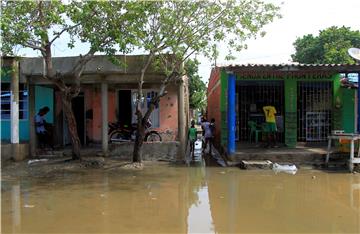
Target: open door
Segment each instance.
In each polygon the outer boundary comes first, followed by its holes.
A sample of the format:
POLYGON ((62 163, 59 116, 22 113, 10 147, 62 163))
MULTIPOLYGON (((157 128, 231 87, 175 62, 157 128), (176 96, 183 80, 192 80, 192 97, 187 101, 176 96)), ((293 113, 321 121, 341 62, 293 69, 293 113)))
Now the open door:
MULTIPOLYGON (((85 109, 85 105, 84 94, 80 93, 77 97, 73 98, 72 103, 72 108, 75 118, 77 125, 77 129, 79 138, 82 145, 86 145, 86 130, 85 109)), ((64 145, 68 145, 71 144, 71 141, 69 133, 66 118, 64 115, 64 125, 63 123, 64 129, 64 145)))

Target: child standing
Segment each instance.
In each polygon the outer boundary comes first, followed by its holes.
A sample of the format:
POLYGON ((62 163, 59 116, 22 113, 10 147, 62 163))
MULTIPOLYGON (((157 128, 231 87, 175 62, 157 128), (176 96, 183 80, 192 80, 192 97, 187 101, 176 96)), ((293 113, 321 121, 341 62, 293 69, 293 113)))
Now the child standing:
POLYGON ((195 122, 193 119, 191 122, 191 127, 189 129, 188 135, 190 143, 190 152, 192 155, 192 159, 194 160, 195 141, 197 140, 197 129, 195 127, 195 122))

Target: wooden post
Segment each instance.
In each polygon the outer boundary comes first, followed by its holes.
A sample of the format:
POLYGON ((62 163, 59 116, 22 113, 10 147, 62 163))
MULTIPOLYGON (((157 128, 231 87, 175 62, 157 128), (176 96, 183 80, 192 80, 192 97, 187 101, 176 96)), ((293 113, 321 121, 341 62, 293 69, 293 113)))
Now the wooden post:
POLYGON ((184 94, 184 83, 182 79, 181 79, 178 90, 178 128, 179 148, 177 155, 177 161, 182 161, 185 159, 186 143, 186 136, 185 131, 186 127, 185 118, 186 120, 185 113, 184 94))
POLYGON ((35 85, 29 83, 28 90, 29 110, 29 131, 30 129, 29 148, 30 152, 29 153, 30 157, 32 158, 36 156, 36 150, 37 140, 36 136, 34 119, 35 113, 35 85))
POLYGON ((101 100, 102 114, 101 112, 102 118, 102 151, 104 156, 107 156, 108 154, 108 84, 104 82, 102 82, 101 85, 101 100))

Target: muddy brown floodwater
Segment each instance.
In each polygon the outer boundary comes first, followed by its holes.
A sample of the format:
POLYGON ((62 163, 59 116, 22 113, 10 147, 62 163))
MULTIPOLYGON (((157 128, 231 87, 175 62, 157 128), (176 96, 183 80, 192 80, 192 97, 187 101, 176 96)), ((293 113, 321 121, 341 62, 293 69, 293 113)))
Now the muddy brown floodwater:
POLYGON ((321 232, 326 233, 360 233, 360 175, 343 172, 327 172, 308 170, 301 170, 295 175, 281 173, 276 174, 271 171, 243 171, 237 168, 201 167, 193 167, 162 165, 148 165, 142 170, 130 170, 116 171, 91 170, 73 173, 65 172, 50 178, 3 178, 2 184, 1 219, 2 233, 109 233, 113 232, 150 233, 235 233, 263 232, 282 233, 286 232, 307 233, 321 232))

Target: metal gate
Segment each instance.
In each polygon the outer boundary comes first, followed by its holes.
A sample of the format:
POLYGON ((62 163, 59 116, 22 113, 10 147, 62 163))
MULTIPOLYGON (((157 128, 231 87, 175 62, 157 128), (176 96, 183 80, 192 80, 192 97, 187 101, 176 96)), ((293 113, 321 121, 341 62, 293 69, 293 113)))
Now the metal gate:
POLYGON ((264 114, 262 108, 267 105, 272 105, 276 108, 277 112, 277 122, 278 126, 277 141, 283 142, 284 138, 283 128, 284 102, 284 85, 282 81, 241 81, 237 83, 238 106, 237 117, 236 121, 237 125, 237 136, 240 141, 245 141, 249 140, 250 129, 248 125, 248 121, 255 121, 260 127, 265 121, 264 114))
POLYGON ((297 103, 298 112, 297 116, 298 120, 298 141, 307 142, 315 142, 326 141, 328 136, 331 131, 331 120, 332 98, 332 82, 298 82, 297 103))

